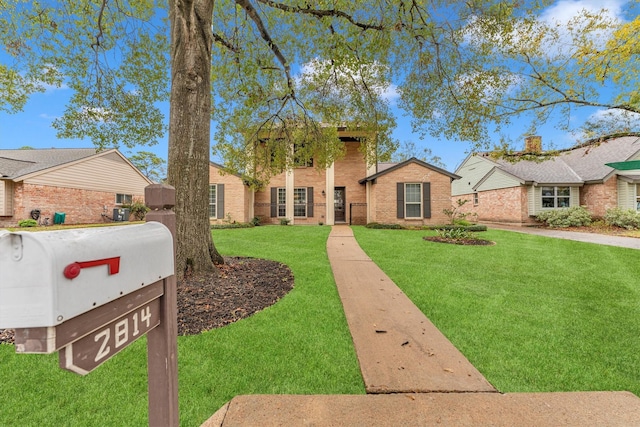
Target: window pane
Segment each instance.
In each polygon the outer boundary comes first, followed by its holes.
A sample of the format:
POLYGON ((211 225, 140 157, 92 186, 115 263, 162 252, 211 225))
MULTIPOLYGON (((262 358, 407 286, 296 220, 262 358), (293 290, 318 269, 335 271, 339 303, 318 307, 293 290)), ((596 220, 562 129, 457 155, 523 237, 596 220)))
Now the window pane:
POLYGON ((543 197, 542 200, 542 207, 545 208, 551 208, 555 207, 554 204, 554 200, 556 200, 552 197, 543 197))
POLYGON ((306 217, 306 188, 294 188, 294 216, 301 217, 306 217))
POLYGON ((547 196, 554 196, 554 187, 542 187, 541 189, 543 198, 544 197, 547 196))
POLYGON ((570 196, 570 187, 557 187, 557 195, 560 196, 566 196, 566 197, 570 196))
POLYGON ((420 217, 420 204, 407 204, 406 207, 406 217, 409 218, 416 218, 420 217))
POLYGON ((294 204, 305 204, 306 202, 306 189, 304 188, 295 188, 294 191, 294 204))
POLYGON ((558 206, 556 207, 570 207, 570 198, 568 197, 558 197, 557 202, 558 202, 558 206))
POLYGON ((405 184, 405 203, 421 203, 421 184, 405 184))
POLYGON ((282 217, 286 216, 286 189, 284 188, 278 188, 277 202, 278 208, 278 217, 282 217))
POLYGON ((214 219, 217 215, 216 214, 216 193, 217 185, 215 184, 211 184, 210 186, 209 199, 209 217, 214 219))

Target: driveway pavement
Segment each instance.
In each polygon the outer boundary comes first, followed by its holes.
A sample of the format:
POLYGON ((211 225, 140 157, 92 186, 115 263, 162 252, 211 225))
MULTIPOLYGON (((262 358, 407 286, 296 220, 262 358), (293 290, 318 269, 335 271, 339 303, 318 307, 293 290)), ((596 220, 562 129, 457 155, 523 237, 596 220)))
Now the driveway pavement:
POLYGON ((486 226, 489 228, 543 236, 548 237, 579 241, 583 242, 614 246, 636 249, 640 249, 640 238, 627 237, 621 236, 615 236, 592 233, 565 231, 559 229, 541 228, 522 226, 498 225, 491 224, 486 226))

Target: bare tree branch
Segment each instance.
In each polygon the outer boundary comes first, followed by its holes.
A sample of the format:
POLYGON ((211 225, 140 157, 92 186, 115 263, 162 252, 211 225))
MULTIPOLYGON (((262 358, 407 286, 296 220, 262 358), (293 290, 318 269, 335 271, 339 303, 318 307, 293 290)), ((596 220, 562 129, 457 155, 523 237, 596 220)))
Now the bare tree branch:
POLYGON ((338 17, 346 20, 355 26, 364 30, 374 29, 375 30, 383 30, 386 28, 381 25, 366 24, 355 20, 354 17, 342 11, 334 9, 327 9, 323 10, 319 9, 312 9, 309 5, 306 8, 290 6, 270 0, 257 0, 258 2, 283 11, 289 13, 308 14, 317 18, 330 17, 338 17))

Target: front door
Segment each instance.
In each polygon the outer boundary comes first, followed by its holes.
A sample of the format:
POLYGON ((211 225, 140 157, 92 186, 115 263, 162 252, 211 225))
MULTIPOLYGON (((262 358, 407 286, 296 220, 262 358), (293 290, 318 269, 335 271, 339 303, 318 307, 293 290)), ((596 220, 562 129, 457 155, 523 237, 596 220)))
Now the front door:
POLYGON ((335 222, 346 222, 345 205, 345 187, 336 187, 334 190, 334 216, 335 222))

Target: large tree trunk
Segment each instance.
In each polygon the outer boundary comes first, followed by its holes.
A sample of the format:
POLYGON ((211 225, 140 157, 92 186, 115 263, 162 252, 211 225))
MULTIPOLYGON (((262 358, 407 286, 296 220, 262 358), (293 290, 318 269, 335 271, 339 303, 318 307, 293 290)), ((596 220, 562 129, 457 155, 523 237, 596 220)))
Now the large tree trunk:
POLYGON ((171 85, 168 166, 168 183, 176 188, 176 271, 179 278, 187 271, 212 271, 215 263, 223 263, 222 258, 214 247, 210 230, 208 209, 209 203, 209 182, 211 90, 211 31, 213 0, 169 0, 171 29, 171 85))

